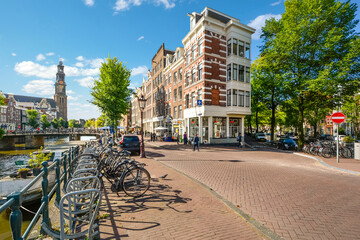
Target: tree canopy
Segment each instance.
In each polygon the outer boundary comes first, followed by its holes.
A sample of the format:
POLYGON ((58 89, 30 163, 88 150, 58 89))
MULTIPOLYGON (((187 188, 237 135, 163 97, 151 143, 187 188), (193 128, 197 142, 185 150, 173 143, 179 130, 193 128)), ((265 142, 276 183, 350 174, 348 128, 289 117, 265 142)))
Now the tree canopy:
POLYGON ((37 118, 39 114, 36 110, 27 110, 26 112, 28 120, 28 125, 35 129, 36 128, 40 125, 39 124, 37 120, 37 118))
POLYGON ((43 114, 40 119, 40 120, 42 124, 42 128, 45 130, 51 126, 51 124, 48 120, 48 119, 47 115, 43 114))

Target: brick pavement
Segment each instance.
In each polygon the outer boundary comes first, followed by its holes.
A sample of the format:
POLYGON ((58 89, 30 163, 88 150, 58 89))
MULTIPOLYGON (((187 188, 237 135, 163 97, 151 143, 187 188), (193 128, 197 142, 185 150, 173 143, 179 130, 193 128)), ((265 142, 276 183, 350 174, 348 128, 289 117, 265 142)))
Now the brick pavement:
POLYGON ((266 239, 262 234, 235 212, 212 194, 209 190, 172 169, 167 167, 152 159, 145 159, 147 166, 152 178, 151 186, 147 193, 143 196, 135 199, 128 197, 123 193, 119 191, 119 195, 110 191, 110 183, 104 179, 105 186, 100 215, 108 214, 108 217, 100 221, 99 229, 101 239, 214 239, 266 239), (168 174, 165 179, 160 177, 168 174))
POLYGON ((244 151, 229 147, 202 147, 199 152, 193 152, 189 147, 177 146, 172 143, 147 143, 148 153, 159 161, 186 174, 208 186, 230 202, 277 234, 286 239, 360 239, 360 207, 359 203, 360 191, 360 177, 338 171, 325 167, 316 161, 289 153, 273 151, 264 149, 257 151, 244 151))

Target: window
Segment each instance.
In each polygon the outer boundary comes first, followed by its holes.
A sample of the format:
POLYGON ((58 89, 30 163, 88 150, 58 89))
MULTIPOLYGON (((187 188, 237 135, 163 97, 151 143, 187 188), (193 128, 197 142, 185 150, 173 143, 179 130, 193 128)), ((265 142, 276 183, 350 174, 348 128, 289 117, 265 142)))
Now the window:
POLYGON ((189 94, 186 94, 185 99, 185 107, 188 108, 189 108, 189 94))
POLYGON ((169 73, 169 78, 168 79, 170 85, 171 82, 171 73, 169 73))
POLYGON ((177 50, 176 57, 177 55, 176 59, 178 60, 180 57, 180 52, 178 51, 177 50))
POLYGON ((237 69, 238 65, 237 64, 233 64, 233 80, 238 80, 237 77, 237 72, 238 70, 237 69))
POLYGON ((177 113, 177 107, 176 106, 172 109, 174 109, 173 112, 174 113, 173 117, 174 119, 178 118, 177 113))
POLYGON ((170 101, 171 98, 171 88, 169 88, 169 94, 168 95, 170 101))
POLYGON ((246 67, 246 82, 249 83, 250 83, 250 68, 248 67, 246 67))
POLYGON ((165 101, 169 100, 167 99, 168 95, 167 91, 166 90, 165 93, 165 101))
POLYGON ((181 85, 178 89, 178 92, 179 100, 183 99, 182 98, 182 88, 181 85))
POLYGON ((238 77, 239 81, 244 82, 244 66, 239 65, 239 76, 238 77))
POLYGON ((191 79, 191 83, 192 85, 195 81, 195 70, 196 69, 192 68, 191 79))
POLYGON ((239 56, 244 57, 244 42, 243 41, 239 41, 239 56))
POLYGON ((160 72, 160 78, 159 79, 161 84, 162 82, 162 72, 160 72))
POLYGON ((195 92, 192 92, 191 95, 191 107, 195 107, 195 92))
POLYGON ((227 106, 231 106, 231 90, 227 90, 227 106))
POLYGON ((231 79, 231 64, 228 64, 227 67, 227 81, 230 81, 231 79))
POLYGON ((168 115, 171 116, 171 104, 169 104, 168 107, 168 115))
POLYGON ((197 93, 197 100, 202 100, 202 89, 199 89, 197 93))
POLYGON ((232 50, 234 51, 232 51, 234 55, 237 55, 238 48, 237 47, 237 40, 235 39, 233 39, 233 43, 232 50))
POLYGON ((182 68, 180 68, 179 71, 179 81, 182 81, 182 68))
POLYGON ((202 64, 199 64, 198 67, 198 80, 199 82, 202 78, 203 68, 202 64))
POLYGON ((165 86, 167 86, 167 75, 165 75, 165 86))
POLYGON ((239 104, 237 104, 241 107, 244 107, 244 91, 240 91, 239 89, 238 93, 239 91, 239 104))
POLYGON ((177 81, 177 72, 174 72, 174 83, 178 82, 177 81))
POLYGON ((231 40, 230 38, 227 42, 227 55, 228 57, 231 53, 231 40))
POLYGON ((191 61, 194 61, 195 59, 195 45, 194 45, 191 50, 191 61))
POLYGON ((175 88, 173 93, 174 95, 174 101, 177 101, 177 90, 175 88))
POLYGON ((189 64, 190 62, 190 52, 187 52, 186 57, 186 63, 189 64))
POLYGON ((199 57, 202 53, 203 51, 202 47, 203 49, 203 41, 201 40, 198 45, 198 55, 199 57))
POLYGON ((246 54, 246 58, 250 59, 250 44, 248 43, 246 43, 245 54, 246 54))
POLYGON ((182 118, 182 106, 180 106, 182 105, 178 106, 178 118, 182 118))
POLYGON ((233 94, 232 97, 233 95, 232 106, 237 106, 237 100, 238 90, 234 89, 233 90, 233 94))
POLYGON ((188 86, 189 84, 189 74, 187 71, 186 76, 185 86, 188 86))
POLYGON ((250 92, 248 91, 246 91, 246 107, 250 107, 250 92))

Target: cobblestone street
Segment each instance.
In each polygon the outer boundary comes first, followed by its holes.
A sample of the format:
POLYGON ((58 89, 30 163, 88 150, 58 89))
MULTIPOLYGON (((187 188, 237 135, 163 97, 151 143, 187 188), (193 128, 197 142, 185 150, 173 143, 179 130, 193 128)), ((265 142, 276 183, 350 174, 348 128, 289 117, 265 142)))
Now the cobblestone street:
POLYGON ((277 236, 287 239, 359 239, 360 233, 358 226, 360 219, 360 207, 359 203, 360 191, 360 177, 323 166, 315 160, 294 154, 269 150, 248 151, 229 147, 202 147, 199 152, 193 152, 191 148, 187 146, 161 142, 147 142, 147 151, 148 155, 160 162, 185 174, 209 187, 226 200, 262 224, 277 236))

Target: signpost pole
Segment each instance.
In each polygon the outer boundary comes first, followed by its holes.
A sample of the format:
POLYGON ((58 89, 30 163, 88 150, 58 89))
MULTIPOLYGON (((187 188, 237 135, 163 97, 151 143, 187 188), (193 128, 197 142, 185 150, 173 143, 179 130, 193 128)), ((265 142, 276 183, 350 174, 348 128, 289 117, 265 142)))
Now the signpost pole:
POLYGON ((336 155, 337 163, 339 163, 339 124, 335 124, 337 125, 337 134, 336 149, 336 155))

